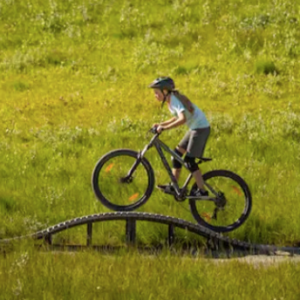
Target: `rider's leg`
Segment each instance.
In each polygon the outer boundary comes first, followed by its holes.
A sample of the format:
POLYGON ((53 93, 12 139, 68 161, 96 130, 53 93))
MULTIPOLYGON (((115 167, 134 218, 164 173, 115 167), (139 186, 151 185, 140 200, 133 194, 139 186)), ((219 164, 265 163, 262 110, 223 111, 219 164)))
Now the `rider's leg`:
POLYGON ((199 190, 201 194, 207 194, 207 191, 205 190, 203 177, 201 172, 198 166, 195 162, 195 158, 199 158, 202 157, 205 148, 210 132, 210 128, 208 127, 209 128, 204 128, 193 130, 191 132, 187 149, 187 154, 185 160, 190 167, 191 168, 189 168, 197 184, 199 190))
MULTIPOLYGON (((186 153, 190 138, 191 132, 190 130, 186 132, 186 133, 182 139, 179 143, 175 150, 175 152, 182 157, 185 153, 186 153)), ((178 183, 178 181, 180 176, 182 165, 177 161, 172 158, 173 166, 172 172, 178 183)))
MULTIPOLYGON (((182 166, 180 162, 178 161, 173 157, 172 158, 171 157, 173 166, 172 171, 172 172, 177 182, 180 176, 182 166)), ((174 193, 174 188, 171 183, 168 184, 166 184, 160 185, 162 184, 157 185, 157 187, 167 193, 174 193)), ((186 150, 183 148, 179 146, 177 146, 175 150, 174 148, 174 152, 179 156, 182 157, 184 154, 186 150)))
MULTIPOLYGON (((172 159, 173 165, 172 172, 177 181, 179 180, 180 175, 182 166, 180 162, 178 162, 173 156, 172 159)), ((186 150, 183 148, 179 146, 177 146, 175 150, 175 154, 176 153, 181 157, 185 154, 186 150)))
MULTIPOLYGON (((194 162, 196 165, 195 169, 197 170, 193 172, 192 173, 192 174, 196 182, 199 189, 204 189, 204 183, 201 171, 196 163, 194 162)), ((177 181, 178 181, 180 176, 181 170, 182 165, 178 162, 179 165, 176 165, 176 162, 178 161, 173 161, 173 167, 174 165, 178 166, 178 168, 173 168, 172 171, 173 174, 177 181)), ((179 155, 182 157, 186 152, 186 150, 178 145, 175 150, 175 151, 178 155, 178 152, 180 153, 179 155)), ((171 159, 173 160, 173 158, 171 159)), ((185 160, 186 162, 186 159, 185 160)))
POLYGON ((201 170, 200 169, 192 173, 193 176, 196 182, 199 189, 201 190, 205 190, 203 177, 202 176, 201 170))
POLYGON ((189 170, 192 174, 195 179, 197 185, 200 192, 200 195, 208 195, 206 190, 205 189, 204 185, 204 181, 200 170, 197 163, 195 161, 196 158, 191 156, 190 154, 187 154, 184 160, 189 170))

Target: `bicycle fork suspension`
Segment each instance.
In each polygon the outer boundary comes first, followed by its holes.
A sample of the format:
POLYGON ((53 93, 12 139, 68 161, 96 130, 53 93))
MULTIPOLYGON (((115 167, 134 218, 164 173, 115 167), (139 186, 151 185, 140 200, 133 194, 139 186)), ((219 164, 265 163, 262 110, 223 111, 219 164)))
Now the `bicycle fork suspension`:
POLYGON ((132 176, 135 171, 141 162, 143 158, 144 155, 149 148, 149 145, 147 145, 143 150, 138 153, 138 156, 135 162, 125 177, 121 178, 121 182, 124 183, 128 183, 132 182, 133 179, 132 176))

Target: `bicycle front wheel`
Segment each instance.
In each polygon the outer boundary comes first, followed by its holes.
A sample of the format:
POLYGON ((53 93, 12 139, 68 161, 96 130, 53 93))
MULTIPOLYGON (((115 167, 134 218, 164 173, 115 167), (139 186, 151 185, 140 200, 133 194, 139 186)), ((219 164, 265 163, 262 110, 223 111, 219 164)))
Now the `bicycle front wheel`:
MULTIPOLYGON (((209 192, 209 197, 215 200, 214 201, 201 199, 197 200, 193 199, 189 199, 190 208, 193 216, 199 224, 203 225, 216 232, 228 232, 237 228, 243 224, 248 217, 250 213, 252 205, 252 197, 248 186, 242 178, 233 172, 224 170, 214 170, 203 175, 203 179, 207 185, 207 189, 209 192)), ((196 182, 192 188, 192 190, 197 188, 196 182)))
POLYGON ((127 149, 119 149, 110 152, 105 155, 99 160, 94 169, 92 176, 92 185, 94 193, 101 203, 110 209, 117 211, 130 211, 135 209, 144 204, 150 196, 154 187, 154 173, 150 164, 146 158, 142 158, 133 173, 132 176, 128 177, 129 172, 137 161, 138 157, 138 152, 127 149))

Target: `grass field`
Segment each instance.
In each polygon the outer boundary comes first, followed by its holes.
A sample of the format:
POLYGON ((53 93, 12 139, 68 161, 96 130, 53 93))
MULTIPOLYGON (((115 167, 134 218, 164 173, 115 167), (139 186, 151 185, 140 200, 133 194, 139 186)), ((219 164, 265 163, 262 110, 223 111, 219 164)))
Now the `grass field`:
MULTIPOLYGON (((214 169, 228 169, 241 175, 249 184, 253 197, 253 210, 245 225, 229 235, 236 238, 258 243, 273 243, 279 245, 299 244, 300 146, 299 62, 300 52, 300 7, 297 1, 270 0, 262 2, 257 0, 170 1, 160 0, 151 3, 144 1, 70 0, 66 1, 52 0, 5 0, 0 2, 0 152, 0 239, 27 234, 75 217, 107 211, 93 195, 90 180, 92 171, 98 159, 107 152, 116 148, 142 149, 149 140, 145 132, 154 124, 170 117, 166 108, 161 109, 147 85, 157 76, 168 75, 173 77, 179 89, 191 98, 206 114, 213 130, 204 155, 215 159, 203 166, 203 171, 214 169)), ((219 266, 199 260, 195 269, 195 261, 166 255, 154 260, 132 254, 112 258, 91 253, 79 255, 41 254, 24 248, 0 259, 1 290, 5 290, 5 299, 30 299, 34 297, 47 299, 98 298, 97 286, 107 291, 106 299, 141 299, 150 298, 167 299, 167 291, 172 290, 173 299, 177 299, 191 284, 192 296, 216 299, 236 299, 241 291, 244 299, 253 299, 256 283, 264 289, 260 299, 297 299, 296 285, 292 282, 300 267, 289 263, 264 269, 235 263, 219 266), (118 269, 121 264, 127 273, 136 268, 133 279, 140 279, 142 270, 149 270, 142 284, 135 282, 133 293, 129 292, 130 282, 118 285, 122 273, 118 273, 109 280, 105 275, 112 268, 118 269), (25 255, 29 256, 18 277, 9 269, 25 255), (100 273, 106 281, 99 286, 96 278, 100 273), (162 287, 155 287, 151 296, 157 277, 161 278, 162 287), (74 274, 69 270, 76 260, 74 274), (161 264, 167 277, 161 277, 161 264), (200 280, 203 284, 203 290, 197 285, 200 280), (178 266, 178 272, 173 272, 174 265, 178 266), (22 292, 15 294, 21 285, 22 292), (237 282, 234 278, 245 278, 237 282)), ((139 211, 163 213, 193 221, 186 202, 180 205, 167 196, 155 191, 150 200, 139 211)), ((117 244, 123 241, 123 224, 98 225, 97 240, 117 244)), ((139 227, 138 238, 147 244, 160 242, 166 236, 163 228, 154 225, 139 227)), ((152 149, 146 156, 155 169, 156 183, 163 183, 169 180, 158 157, 152 149)), ((183 127, 162 133, 162 140, 173 148, 187 129, 183 127)), ((79 241, 82 236, 79 229, 64 234, 61 238, 72 243, 79 241)), ((184 232, 178 232, 185 239, 194 239, 184 232)))
POLYGON ((134 252, 121 253, 113 256, 87 252, 83 253, 52 253, 36 252, 27 247, 23 252, 11 254, 4 259, 0 260, 0 281, 1 299, 196 299, 299 299, 299 290, 296 278, 300 275, 300 264, 288 260, 274 264, 259 263, 254 265, 248 262, 234 261, 226 262, 170 255, 166 253, 158 256, 144 256, 138 255, 134 252))

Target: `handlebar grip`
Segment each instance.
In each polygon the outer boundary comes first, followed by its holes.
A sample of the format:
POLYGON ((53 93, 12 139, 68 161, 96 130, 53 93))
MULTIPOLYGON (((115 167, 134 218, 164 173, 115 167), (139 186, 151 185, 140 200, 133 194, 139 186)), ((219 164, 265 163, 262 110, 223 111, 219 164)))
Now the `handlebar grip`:
POLYGON ((152 127, 149 131, 154 134, 160 135, 164 129, 162 127, 161 132, 157 132, 157 130, 158 126, 154 126, 156 127, 152 127))
POLYGON ((151 133, 155 134, 159 133, 157 131, 157 127, 152 127, 150 130, 151 133))

